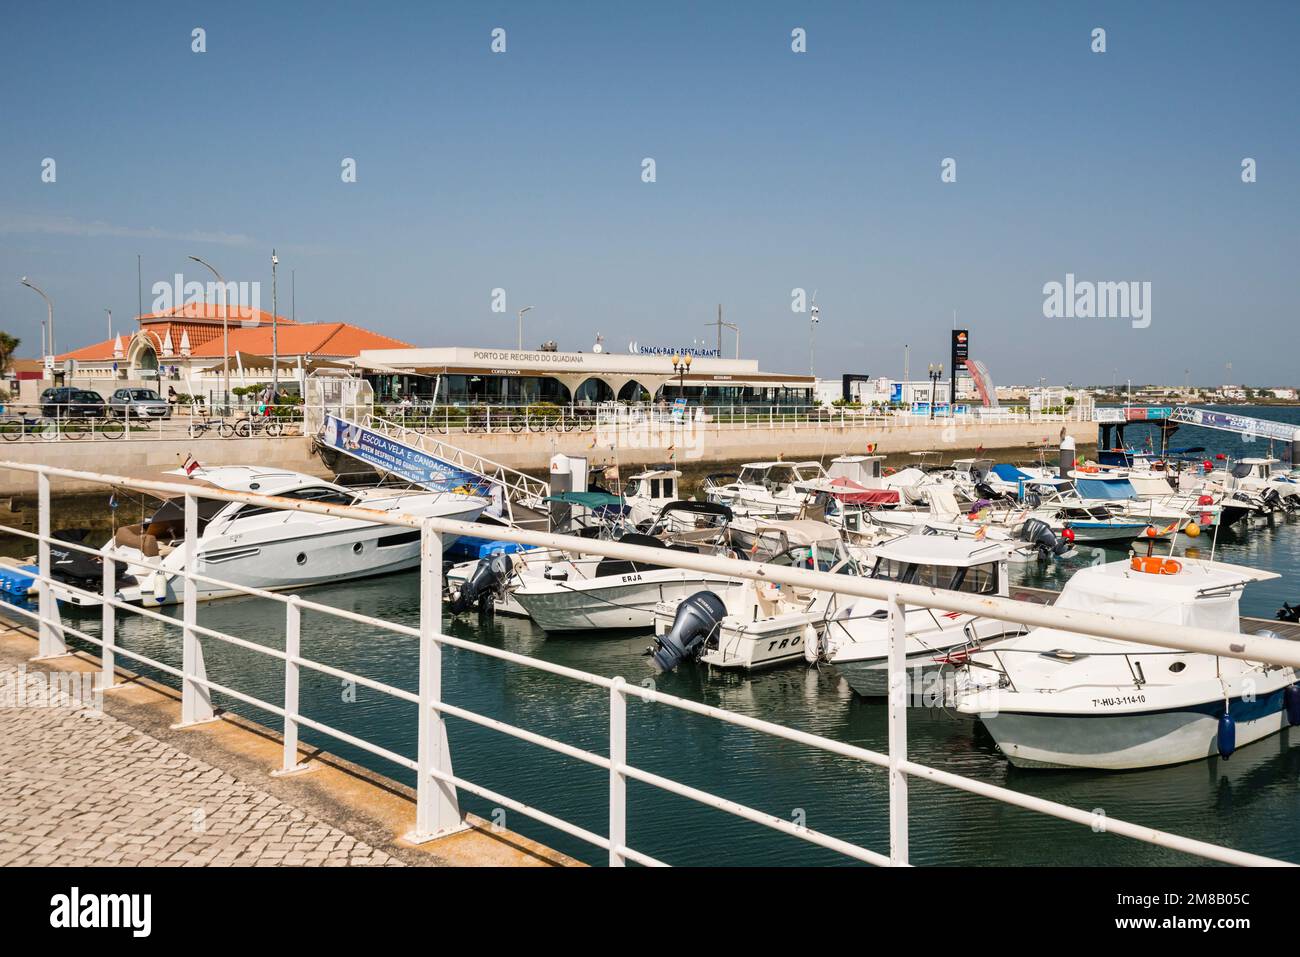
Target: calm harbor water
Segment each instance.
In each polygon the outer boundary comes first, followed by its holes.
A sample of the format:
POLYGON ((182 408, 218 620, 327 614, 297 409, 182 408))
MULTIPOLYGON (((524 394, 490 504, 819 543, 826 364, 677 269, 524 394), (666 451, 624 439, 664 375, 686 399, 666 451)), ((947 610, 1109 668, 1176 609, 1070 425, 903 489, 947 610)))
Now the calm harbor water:
MULTIPOLYGON (((977 723, 945 711, 918 709, 909 711, 909 757, 926 764, 1104 814, 1300 863, 1299 733, 1286 732, 1242 749, 1228 761, 1213 759, 1172 768, 1125 773, 1017 770, 1009 766, 977 723)), ((629 761, 646 769, 886 853, 888 847, 886 774, 880 770, 663 707, 629 703, 629 761)), ((1191 858, 915 780, 910 785, 911 859, 916 864, 1194 864, 1191 858)), ((746 677, 713 674, 693 665, 653 679, 661 690, 881 751, 887 749, 885 704, 856 698, 831 669, 796 665, 746 677)), ((451 703, 602 754, 607 747, 608 701, 602 690, 450 648, 444 656, 444 693, 451 703)), ((838 864, 842 857, 635 782, 629 784, 629 844, 672 864, 838 864)), ((607 829, 607 775, 596 768, 452 718, 449 733, 456 774, 595 831, 607 829)), ((526 620, 447 619, 449 634, 601 675, 651 681, 647 634, 589 634, 550 638, 526 620)), ((301 633, 304 656, 415 690, 417 650, 413 639, 307 612, 301 633)), ((303 714, 414 757, 414 706, 304 670, 301 694, 303 714)), ((1282 601, 1299 599, 1300 519, 1220 533, 1214 557, 1278 571, 1283 578, 1250 586, 1243 599, 1243 613, 1271 618, 1282 601)), ((302 592, 312 600, 412 625, 419 621, 415 575, 408 574, 302 592)), ((206 639, 208 677, 274 702, 282 698, 283 668, 273 659, 206 639)), ((283 605, 256 599, 234 599, 200 605, 199 623, 279 648, 283 641, 283 605)), ((146 654, 179 666, 180 628, 136 617, 119 621, 119 641, 146 654)), ((513 813, 505 825, 594 864, 604 860, 596 849, 513 813)), ((1173 443, 1238 454, 1266 454, 1267 446, 1241 444, 1232 435, 1183 429, 1173 443)), ((1059 587, 1090 555, 1062 563, 1017 568, 1016 582, 1059 587)), ((303 739, 411 784, 406 771, 320 735, 305 731, 303 739)), ((218 696, 218 704, 274 726, 276 718, 218 696)), ((1179 540, 1176 553, 1209 555, 1211 539, 1179 540)), ((1300 422, 1300 409, 1256 409, 1260 417, 1300 422)), ((462 794, 464 807, 491 818, 491 804, 462 794)), ((90 634, 98 631, 98 614, 78 622, 90 634)), ((1126 549, 1112 549, 1109 558, 1123 559, 1126 549)))

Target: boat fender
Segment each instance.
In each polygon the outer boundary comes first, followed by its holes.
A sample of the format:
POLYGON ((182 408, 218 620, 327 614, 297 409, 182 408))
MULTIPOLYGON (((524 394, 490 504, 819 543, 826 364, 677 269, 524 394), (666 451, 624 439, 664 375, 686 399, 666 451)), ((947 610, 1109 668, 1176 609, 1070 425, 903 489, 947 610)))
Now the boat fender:
POLYGON ((1300 725, 1300 685, 1293 684, 1284 689, 1283 700, 1288 722, 1292 726, 1300 725))
POLYGON ((166 598, 168 586, 167 578, 162 571, 155 571, 152 580, 152 594, 155 599, 160 602, 166 598))
POLYGON ((684 661, 698 654, 711 636, 716 632, 727 613, 726 605, 719 596, 710 591, 700 591, 682 600, 677 609, 672 626, 663 636, 657 636, 651 650, 654 666, 661 672, 671 671, 684 661))
POLYGON ((810 664, 816 664, 822 657, 821 639, 815 627, 810 623, 804 627, 804 658, 810 664))
POLYGON ((1227 711, 1218 720, 1217 743, 1218 754, 1226 760, 1233 754, 1236 748, 1236 734, 1235 721, 1227 711))

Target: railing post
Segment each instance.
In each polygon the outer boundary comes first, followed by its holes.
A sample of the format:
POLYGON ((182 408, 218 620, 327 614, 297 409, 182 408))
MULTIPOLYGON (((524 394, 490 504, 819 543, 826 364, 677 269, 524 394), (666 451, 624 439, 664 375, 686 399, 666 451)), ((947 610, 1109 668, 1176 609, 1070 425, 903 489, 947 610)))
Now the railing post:
POLYGON ((52 566, 49 541, 51 529, 50 481, 46 472, 37 472, 38 494, 38 615, 38 658, 47 658, 67 655, 68 651, 61 626, 57 624, 57 602, 52 592, 51 583, 52 566))
POLYGON ((614 677, 610 692, 610 730, 609 749, 610 771, 609 820, 609 867, 624 867, 627 861, 621 851, 626 845, 626 714, 627 702, 623 677, 614 677))
POLYGON ((907 634, 905 608, 894 591, 888 601, 889 635, 888 669, 889 673, 888 722, 890 850, 890 863, 896 866, 908 864, 908 811, 907 776, 900 768, 900 763, 907 758, 907 741, 906 718, 907 699, 906 642, 907 634))
POLYGON ((192 576, 197 573, 198 517, 197 497, 189 492, 185 496, 184 538, 182 686, 181 720, 177 728, 215 720, 209 688, 198 682, 207 682, 202 646, 194 627, 197 621, 197 584, 192 576))
POLYGON ((438 707, 441 703, 442 646, 439 640, 442 628, 442 537, 426 519, 421 528, 420 613, 416 822, 414 830, 406 835, 405 840, 417 844, 436 839, 466 828, 459 809, 455 785, 432 778, 433 770, 452 775, 452 764, 444 717, 438 707))
POLYGON ((105 691, 115 686, 115 608, 111 602, 115 597, 116 562, 106 554, 102 557, 101 618, 101 665, 102 671, 101 686, 105 691))
POLYGON ((309 765, 299 763, 297 759, 299 732, 299 699, 301 612, 301 599, 295 595, 289 597, 286 606, 284 714, 283 735, 283 757, 281 769, 271 772, 273 776, 285 775, 309 769, 309 765))

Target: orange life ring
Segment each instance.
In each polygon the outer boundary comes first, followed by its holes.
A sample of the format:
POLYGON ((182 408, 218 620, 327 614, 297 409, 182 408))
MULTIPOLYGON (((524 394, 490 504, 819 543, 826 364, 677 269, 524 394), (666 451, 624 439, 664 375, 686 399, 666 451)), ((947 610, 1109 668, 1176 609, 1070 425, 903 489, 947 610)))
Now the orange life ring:
POLYGON ((1130 561, 1130 566, 1132 570, 1149 574, 1164 575, 1174 575, 1180 573, 1182 569, 1182 565, 1178 560, 1162 558, 1158 556, 1142 556, 1132 555, 1130 561))

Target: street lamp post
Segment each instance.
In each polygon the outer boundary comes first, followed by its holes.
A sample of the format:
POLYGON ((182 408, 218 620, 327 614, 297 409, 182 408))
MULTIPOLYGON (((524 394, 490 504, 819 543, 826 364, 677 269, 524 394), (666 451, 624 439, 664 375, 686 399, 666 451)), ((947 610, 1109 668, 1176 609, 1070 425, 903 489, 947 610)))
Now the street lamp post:
POLYGON ((228 326, 228 288, 223 277, 214 267, 199 257, 190 255, 189 260, 197 262, 211 271, 221 286, 222 314, 223 342, 223 415, 229 407, 229 349, 228 326))
POLYGON ((943 363, 931 364, 928 367, 928 376, 931 382, 930 397, 930 417, 932 421, 935 417, 935 410, 937 395, 937 384, 943 375, 943 363))
POLYGON ((517 314, 517 350, 522 352, 523 334, 523 315, 534 308, 530 305, 520 309, 517 314))
POLYGON ((278 401, 278 329, 277 286, 276 281, 278 258, 273 248, 271 260, 273 280, 272 299, 272 384, 273 402, 278 401))
POLYGON ((47 305, 47 323, 42 324, 42 361, 44 362, 47 356, 52 356, 56 354, 53 317, 53 309, 52 302, 43 290, 31 282, 25 276, 20 279, 20 283, 38 293, 45 301, 47 305))
POLYGON ((672 367, 674 371, 679 377, 679 395, 684 398, 684 379, 685 375, 689 370, 692 360, 692 356, 688 353, 683 355, 674 354, 672 358, 672 367))

